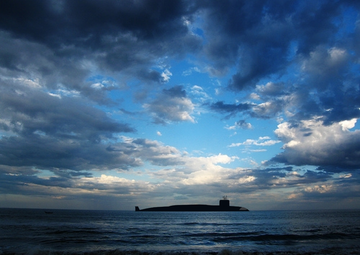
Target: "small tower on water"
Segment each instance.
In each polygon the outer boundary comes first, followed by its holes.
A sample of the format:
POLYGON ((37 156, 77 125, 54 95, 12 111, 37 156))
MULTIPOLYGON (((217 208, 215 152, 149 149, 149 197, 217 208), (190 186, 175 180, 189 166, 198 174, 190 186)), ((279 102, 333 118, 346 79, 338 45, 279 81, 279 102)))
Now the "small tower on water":
POLYGON ((230 206, 230 202, 227 198, 227 196, 223 196, 223 199, 221 200, 219 200, 219 206, 222 207, 228 207, 230 206))

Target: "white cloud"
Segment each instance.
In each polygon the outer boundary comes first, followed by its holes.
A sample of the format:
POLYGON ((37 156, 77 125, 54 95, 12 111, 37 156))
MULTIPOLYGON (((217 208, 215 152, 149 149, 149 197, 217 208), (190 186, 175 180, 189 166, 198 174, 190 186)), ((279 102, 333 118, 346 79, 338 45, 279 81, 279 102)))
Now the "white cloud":
POLYGON ((192 74, 194 72, 200 73, 202 71, 197 67, 193 67, 183 72, 183 76, 188 76, 192 74))
POLYGON ((270 140, 270 137, 266 137, 268 136, 264 137, 259 137, 259 139, 257 140, 251 139, 247 139, 246 141, 238 143, 233 143, 228 147, 237 147, 243 145, 247 145, 247 146, 251 145, 260 146, 270 146, 282 142, 279 140, 270 140), (263 141, 266 140, 268 141, 263 141))
POLYGON ((249 99, 257 100, 261 100, 261 99, 259 95, 255 93, 251 93, 249 97, 251 98, 249 99))
POLYGON ((322 184, 324 185, 316 185, 308 187, 305 188, 304 191, 310 193, 324 193, 333 192, 335 188, 333 185, 328 185, 322 184))
POLYGON ((346 173, 348 174, 343 174, 338 177, 341 178, 345 178, 345 179, 353 177, 352 176, 352 174, 350 173, 346 173))
POLYGON ((325 49, 327 48, 320 46, 310 53, 310 57, 303 62, 302 67, 303 71, 314 73, 322 75, 327 74, 332 71, 333 71, 343 65, 346 61, 348 57, 346 50, 334 47, 329 49, 325 49))
POLYGON ((319 118, 301 121, 296 127, 287 122, 280 124, 275 132, 278 137, 284 142, 284 152, 276 156, 273 160, 279 162, 298 165, 315 165, 351 168, 355 168, 360 166, 360 130, 350 131, 348 129, 354 127, 356 120, 344 121, 327 126, 323 125, 323 121, 319 118))
POLYGON ((257 85, 256 87, 256 91, 263 95, 278 95, 283 93, 283 86, 281 83, 277 83, 269 82, 267 84, 263 85, 257 85))
POLYGON ((357 121, 357 120, 358 119, 354 118, 350 120, 347 120, 339 122, 339 124, 342 128, 343 131, 346 131, 350 129, 354 128, 357 121))
POLYGON ((162 133, 159 131, 156 132, 158 136, 162 136, 162 133))
POLYGON ((171 76, 172 76, 172 73, 167 69, 165 69, 161 74, 161 75, 163 82, 167 82, 169 81, 171 76))
MULTIPOLYGON (((191 114, 193 113, 195 106, 190 99, 185 96, 181 95, 170 95, 165 92, 157 98, 152 102, 142 106, 148 111, 149 111, 153 118, 155 123, 165 124, 169 122, 178 122, 189 121, 194 123, 195 121, 191 114)), ((180 93, 183 91, 179 91, 178 87, 174 93, 180 93)))
POLYGON ((253 149, 248 151, 252 152, 264 152, 268 150, 265 149, 253 149))
POLYGON ((263 137, 259 137, 259 140, 267 140, 271 138, 269 136, 265 136, 263 137))
POLYGON ((221 185, 236 181, 230 177, 234 174, 245 174, 246 171, 240 168, 234 169, 227 168, 221 165, 229 164, 238 158, 234 156, 230 156, 221 154, 205 157, 190 157, 185 154, 181 155, 178 155, 179 159, 182 163, 175 167, 170 169, 164 169, 153 172, 153 171, 147 173, 154 178, 162 179, 163 183, 170 184, 174 186, 183 185, 191 187, 191 186, 195 185, 193 188, 195 189, 197 184, 212 184, 217 183, 221 185))
POLYGON ((280 102, 274 101, 269 101, 257 105, 253 107, 253 111, 255 115, 256 116, 262 118, 268 118, 273 117, 279 112, 282 110, 282 105, 278 103, 280 102))
POLYGON ((239 158, 235 157, 231 157, 227 155, 219 154, 214 156, 206 157, 190 157, 185 159, 184 169, 186 169, 184 172, 185 174, 180 182, 183 184, 188 185, 205 184, 220 183, 222 184, 227 182, 232 174, 243 171, 243 169, 239 169, 235 170, 226 168, 219 165, 220 164, 228 164, 239 158))
POLYGON ((114 176, 102 174, 100 177, 96 177, 88 178, 83 179, 83 180, 90 181, 98 183, 107 184, 109 185, 114 184, 118 184, 123 183, 128 185, 131 184, 135 183, 135 181, 133 180, 127 180, 129 179, 114 176))
POLYGON ((238 128, 245 129, 252 129, 252 127, 251 123, 249 123, 244 120, 240 120, 240 121, 235 122, 233 126, 225 126, 225 129, 230 130, 234 130, 238 128))
POLYGON ((38 78, 36 79, 31 79, 20 77, 22 78, 13 78, 14 81, 26 86, 30 88, 38 89, 42 87, 40 84, 40 82, 38 78))
POLYGON ((48 95, 59 98, 60 100, 62 98, 61 95, 52 93, 49 92, 48 95))
POLYGON ((80 92, 75 90, 70 90, 62 86, 59 86, 59 89, 56 90, 51 92, 48 92, 49 95, 60 98, 65 97, 78 97, 80 96, 80 92))
POLYGON ((257 178, 253 176, 244 176, 246 177, 239 178, 238 182, 240 183, 238 184, 242 184, 252 182, 257 178))
POLYGON ((96 83, 94 83, 90 86, 93 88, 98 89, 102 89, 104 86, 102 83, 98 82, 96 83))
POLYGON ((205 92, 203 88, 197 85, 195 85, 191 87, 191 89, 190 93, 195 96, 201 101, 203 102, 204 101, 211 99, 211 97, 205 92))

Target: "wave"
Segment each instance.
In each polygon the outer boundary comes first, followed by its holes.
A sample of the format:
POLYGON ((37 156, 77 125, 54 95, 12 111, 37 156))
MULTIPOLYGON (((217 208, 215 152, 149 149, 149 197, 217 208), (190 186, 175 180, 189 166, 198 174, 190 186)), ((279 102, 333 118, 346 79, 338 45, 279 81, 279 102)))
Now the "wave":
POLYGON ((0 255, 314 255, 337 255, 346 254, 359 255, 360 253, 357 249, 343 249, 339 247, 335 249, 322 249, 310 251, 306 251, 302 250, 298 251, 294 250, 288 250, 272 252, 235 250, 225 249, 218 251, 181 251, 177 250, 173 251, 168 250, 164 251, 150 251, 128 250, 122 250, 118 249, 106 250, 79 251, 58 251, 35 249, 29 250, 25 252, 8 252, 0 250, 0 255))
POLYGON ((212 240, 216 242, 243 241, 270 241, 275 240, 273 241, 284 240, 284 241, 291 240, 295 241, 312 240, 330 240, 334 239, 338 240, 345 239, 343 240, 355 239, 359 239, 360 237, 359 235, 340 233, 335 233, 337 232, 332 233, 316 234, 302 234, 304 235, 296 234, 268 234, 263 231, 256 231, 252 232, 230 233, 213 232, 207 233, 199 233, 187 234, 188 237, 214 238, 212 240))
POLYGON ((205 222, 186 222, 184 223, 178 223, 178 225, 183 226, 181 225, 188 226, 194 225, 205 226, 229 226, 233 227, 240 226, 253 226, 258 224, 248 223, 219 223, 209 222, 211 223, 205 222))
POLYGON ((57 211, 52 215, 44 216, 43 211, 23 210, 9 212, 0 210, 5 215, 0 222, 0 255, 16 254, 27 255, 66 255, 95 255, 99 254, 112 255, 122 254, 151 255, 159 255, 174 254, 178 255, 197 254, 203 255, 271 254, 275 255, 284 254, 360 254, 360 225, 358 221, 359 210, 353 213, 335 212, 329 213, 327 217, 319 216, 319 212, 254 212, 247 214, 196 214, 180 213, 140 214, 133 212, 111 212, 107 213, 68 211, 57 211))

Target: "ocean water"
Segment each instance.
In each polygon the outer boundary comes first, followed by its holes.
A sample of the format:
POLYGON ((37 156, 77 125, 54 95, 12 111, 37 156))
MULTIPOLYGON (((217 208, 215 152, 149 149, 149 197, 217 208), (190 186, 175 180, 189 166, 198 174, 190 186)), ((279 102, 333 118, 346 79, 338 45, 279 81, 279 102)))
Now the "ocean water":
POLYGON ((261 211, 239 212, 154 212, 108 211, 52 210, 53 214, 46 214, 44 210, 36 209, 4 209, 0 210, 0 254, 160 254, 335 254, 360 254, 360 211, 356 210, 328 211, 261 211))

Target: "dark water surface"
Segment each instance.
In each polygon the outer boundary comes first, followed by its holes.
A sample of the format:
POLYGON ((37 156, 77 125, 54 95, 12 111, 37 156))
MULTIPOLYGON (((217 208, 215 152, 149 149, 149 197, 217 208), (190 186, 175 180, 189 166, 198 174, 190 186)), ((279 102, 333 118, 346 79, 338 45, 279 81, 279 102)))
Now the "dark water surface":
POLYGON ((237 254, 337 254, 360 254, 360 211, 356 210, 330 211, 261 211, 239 212, 153 212, 107 211, 53 210, 51 214, 46 214, 44 210, 36 209, 0 209, 0 254, 161 254, 226 254, 230 253, 237 254))

